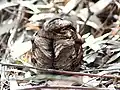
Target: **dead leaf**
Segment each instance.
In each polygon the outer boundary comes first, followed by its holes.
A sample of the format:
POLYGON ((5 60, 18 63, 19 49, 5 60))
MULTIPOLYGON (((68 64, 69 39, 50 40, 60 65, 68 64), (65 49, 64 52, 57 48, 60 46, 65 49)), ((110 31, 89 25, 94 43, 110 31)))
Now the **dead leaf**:
POLYGON ((31 30, 36 31, 40 30, 39 26, 37 26, 31 23, 28 23, 25 25, 26 29, 27 30, 31 30))

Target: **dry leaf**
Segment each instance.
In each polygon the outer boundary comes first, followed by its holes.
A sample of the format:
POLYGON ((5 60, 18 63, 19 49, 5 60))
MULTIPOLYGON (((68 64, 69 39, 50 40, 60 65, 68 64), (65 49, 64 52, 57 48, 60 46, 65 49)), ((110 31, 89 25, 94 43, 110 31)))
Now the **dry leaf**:
POLYGON ((33 30, 37 31, 40 30, 39 26, 37 26, 31 23, 28 23, 25 25, 27 31, 28 30, 33 30))

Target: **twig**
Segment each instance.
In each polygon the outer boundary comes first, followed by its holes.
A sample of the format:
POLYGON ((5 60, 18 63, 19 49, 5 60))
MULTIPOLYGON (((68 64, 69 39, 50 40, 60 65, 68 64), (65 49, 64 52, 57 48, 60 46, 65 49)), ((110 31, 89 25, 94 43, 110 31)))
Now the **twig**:
POLYGON ((6 39, 8 35, 8 34, 9 33, 5 34, 2 38, 0 42, 0 44, 3 44, 6 39))
POLYGON ((21 10, 21 11, 18 9, 17 8, 15 9, 12 7, 8 7, 10 8, 4 8, 7 9, 15 11, 18 11, 23 13, 34 14, 34 12, 26 9, 25 10, 21 10))
POLYGON ((42 86, 30 86, 32 87, 28 86, 18 87, 19 88, 15 90, 24 90, 37 89, 43 88, 56 89, 73 89, 77 90, 75 89, 82 90, 113 90, 110 88, 93 88, 87 87, 73 86, 50 86, 42 85, 44 86, 40 85, 42 86))
MULTIPOLYGON (((15 37, 16 33, 21 21, 23 18, 21 17, 22 15, 21 11, 20 13, 19 11, 18 14, 15 20, 16 20, 15 27, 14 25, 13 31, 10 36, 8 40, 7 47, 7 48, 4 55, 2 60, 0 61, 2 62, 6 62, 6 63, 10 61, 7 60, 8 54, 9 56, 10 49, 13 44, 13 40, 15 37)), ((1 82, 5 81, 5 70, 8 68, 5 66, 1 66, 1 82)), ((1 85, 1 90, 3 90, 4 86, 3 88, 4 84, 2 82, 1 85)), ((24 8, 22 6, 19 6, 19 9, 20 11, 24 8)))
POLYGON ((89 1, 88 3, 88 10, 89 14, 82 28, 81 29, 80 35, 82 35, 83 32, 88 20, 90 19, 91 15, 93 15, 93 12, 91 12, 89 4, 89 1))
MULTIPOLYGON (((9 13, 15 16, 17 16, 19 15, 15 13, 6 8, 4 10, 9 13)), ((28 18, 24 17, 23 18, 24 20, 29 21, 28 18)), ((15 10, 18 11, 20 12, 20 10, 15 10)), ((22 13, 24 12, 22 11, 21 11, 22 13)))
POLYGON ((104 22, 103 25, 103 29, 107 23, 107 22, 113 14, 113 13, 116 8, 114 5, 113 7, 109 14, 107 18, 104 22))
MULTIPOLYGON (((28 66, 15 64, 10 64, 0 63, 1 65, 6 66, 11 66, 23 68, 29 68, 38 70, 50 73, 53 73, 66 75, 70 75, 83 76, 96 77, 109 78, 115 78, 115 76, 113 75, 102 75, 94 74, 82 73, 78 72, 66 71, 57 70, 51 69, 39 68, 28 66)), ((120 76, 116 76, 116 78, 120 79, 120 76)))
POLYGON ((116 70, 120 70, 120 68, 118 67, 111 69, 102 68, 98 69, 88 69, 84 70, 84 72, 97 71, 109 71, 116 70))

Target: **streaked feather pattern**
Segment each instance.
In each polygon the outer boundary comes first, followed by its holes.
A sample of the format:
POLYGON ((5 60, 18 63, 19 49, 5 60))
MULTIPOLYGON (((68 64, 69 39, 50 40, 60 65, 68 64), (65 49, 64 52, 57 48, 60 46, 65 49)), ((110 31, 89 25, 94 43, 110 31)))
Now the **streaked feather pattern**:
POLYGON ((62 70, 75 71, 79 71, 80 65, 81 65, 81 61, 83 56, 82 45, 82 40, 77 38, 77 36, 75 28, 73 27, 71 22, 67 20, 64 20, 60 18, 54 18, 56 19, 52 19, 44 23, 46 24, 43 25, 43 29, 38 32, 32 44, 33 44, 32 53, 32 61, 35 66, 42 68, 52 68, 62 70))

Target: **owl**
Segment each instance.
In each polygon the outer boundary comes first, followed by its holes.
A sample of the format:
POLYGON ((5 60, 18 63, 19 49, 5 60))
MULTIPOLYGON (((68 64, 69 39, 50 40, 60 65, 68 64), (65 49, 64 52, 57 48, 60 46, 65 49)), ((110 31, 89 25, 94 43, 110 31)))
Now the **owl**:
POLYGON ((76 32, 76 30, 73 26, 72 22, 71 21, 60 18, 54 18, 49 20, 44 23, 42 29, 38 31, 33 41, 32 42, 32 57, 31 62, 32 60, 33 65, 39 68, 54 69, 58 70, 73 71, 79 71, 79 70, 81 66, 81 62, 83 58, 82 42, 81 38, 78 38, 78 36, 76 32))

